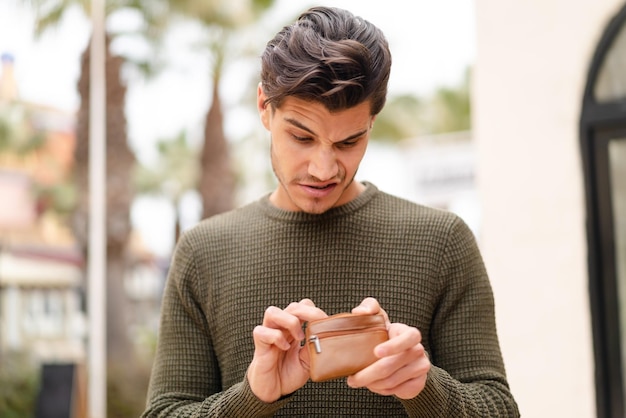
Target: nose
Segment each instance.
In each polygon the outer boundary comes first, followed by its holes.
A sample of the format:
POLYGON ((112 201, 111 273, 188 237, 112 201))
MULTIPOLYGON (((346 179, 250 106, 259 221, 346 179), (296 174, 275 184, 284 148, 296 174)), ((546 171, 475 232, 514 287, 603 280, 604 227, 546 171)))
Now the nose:
POLYGON ((327 148, 323 148, 315 151, 310 160, 308 170, 310 175, 321 181, 326 181, 335 177, 338 172, 338 164, 334 150, 327 148))

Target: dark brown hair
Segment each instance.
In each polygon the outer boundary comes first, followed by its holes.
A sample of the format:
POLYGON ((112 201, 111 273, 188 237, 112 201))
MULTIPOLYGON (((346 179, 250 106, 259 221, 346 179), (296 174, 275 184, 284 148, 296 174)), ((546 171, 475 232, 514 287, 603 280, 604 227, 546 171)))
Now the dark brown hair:
POLYGON ((376 116, 382 109, 386 99, 391 63, 391 56, 387 42, 381 30, 369 22, 345 10, 336 8, 314 7, 303 13, 294 24, 285 27, 268 43, 262 56, 261 76, 262 88, 267 98, 266 102, 277 108, 288 95, 322 103, 330 112, 353 107, 367 100, 371 100, 371 114, 376 116))

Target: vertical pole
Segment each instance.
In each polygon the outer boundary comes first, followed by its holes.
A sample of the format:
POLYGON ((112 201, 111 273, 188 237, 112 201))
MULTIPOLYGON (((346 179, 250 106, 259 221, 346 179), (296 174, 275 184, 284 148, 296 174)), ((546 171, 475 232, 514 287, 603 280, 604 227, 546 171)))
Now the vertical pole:
POLYGON ((89 282, 88 293, 89 334, 88 341, 88 410, 89 418, 106 418, 106 288, 105 284, 106 262, 105 196, 106 192, 106 90, 105 67, 105 0, 91 0, 92 34, 90 60, 89 157, 89 236, 88 265, 87 273, 89 282))

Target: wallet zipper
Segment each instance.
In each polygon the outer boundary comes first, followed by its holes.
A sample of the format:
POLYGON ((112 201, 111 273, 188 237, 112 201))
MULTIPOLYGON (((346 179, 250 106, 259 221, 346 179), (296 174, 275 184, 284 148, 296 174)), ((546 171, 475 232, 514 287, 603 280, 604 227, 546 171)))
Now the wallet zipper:
POLYGON ((320 343, 319 338, 317 335, 314 335, 309 338, 309 342, 314 344, 316 353, 319 354, 322 352, 320 343))
MULTIPOLYGON (((322 352, 320 338, 325 337, 336 335, 343 335, 363 332, 363 330, 359 328, 352 330, 333 331, 323 332, 318 335, 313 335, 309 337, 308 342, 314 344, 315 350, 318 355, 322 352)), ((369 332, 376 331, 376 327, 375 327, 365 332, 369 332)), ((382 327, 377 327, 380 329, 385 329, 382 327)))

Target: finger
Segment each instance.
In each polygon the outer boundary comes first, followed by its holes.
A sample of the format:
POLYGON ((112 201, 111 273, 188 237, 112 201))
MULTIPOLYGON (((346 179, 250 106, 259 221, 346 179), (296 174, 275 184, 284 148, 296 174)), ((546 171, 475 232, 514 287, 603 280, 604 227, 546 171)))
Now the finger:
POLYGON ((282 330, 291 335, 294 339, 301 340, 304 338, 304 334, 302 330, 300 318, 287 310, 282 310, 273 306, 271 306, 266 309, 263 319, 263 327, 282 330))
POLYGON ((382 394, 395 394, 399 387, 408 382, 427 374, 431 367, 431 363, 421 346, 402 354, 381 359, 372 365, 353 375, 348 378, 347 383, 352 387, 365 387, 374 392, 382 394))
POLYGON ((372 388, 368 387, 369 390, 384 396, 389 396, 393 395, 401 399, 411 399, 420 394, 425 386, 427 378, 427 374, 425 374, 405 381, 395 387, 385 388, 372 388))
POLYGON ((428 373, 432 367, 428 356, 424 353, 419 359, 408 364, 400 369, 395 373, 388 377, 375 382, 367 386, 369 390, 387 396, 394 395, 402 399, 409 399, 418 395, 423 389, 426 383, 428 373))
POLYGON ((310 369, 310 361, 309 350, 307 349, 300 349, 298 354, 299 356, 300 363, 305 370, 309 371, 310 369))
MULTIPOLYGON (((383 357, 378 360, 369 366, 351 376, 351 384, 362 387, 365 386, 369 387, 372 383, 386 379, 392 376, 404 368, 409 367, 416 367, 420 365, 424 356, 424 348, 419 344, 396 354, 383 357)), ((429 364, 428 359, 425 363, 429 364)))
MULTIPOLYGON (((389 326, 389 340, 376 346, 374 351, 375 355, 380 358, 389 356, 401 353, 414 347, 419 345, 419 349, 423 352, 423 346, 421 345, 422 337, 420 332, 417 328, 398 323, 394 323, 389 326)), ((422 355, 421 351, 418 355, 422 355)))
POLYGON ((290 341, 285 338, 285 334, 279 329, 271 328, 263 326, 256 326, 253 331, 253 338, 255 346, 260 349, 267 348, 271 346, 275 346, 281 350, 286 351, 290 349, 291 345, 290 341))
POLYGON ((310 299, 308 298, 304 298, 298 303, 304 304, 306 305, 315 307, 315 303, 310 299))
POLYGON ((422 358, 426 358, 427 365, 430 363, 425 354, 425 350, 421 342, 421 334, 417 328, 411 327, 404 324, 395 323, 390 326, 389 335, 391 339, 378 345, 374 349, 374 353, 379 359, 373 364, 354 375, 355 379, 354 384, 361 386, 367 386, 375 381, 386 378, 406 366, 421 361, 422 358))
POLYGON ((371 297, 367 297, 356 307, 352 309, 352 313, 357 314, 377 314, 382 310, 378 302, 375 298, 371 297))
POLYGON ((300 322, 301 323, 305 321, 310 321, 324 318, 328 316, 324 311, 316 307, 313 302, 309 299, 304 299, 299 302, 294 302, 290 304, 285 308, 285 312, 286 312, 299 318, 300 322))

